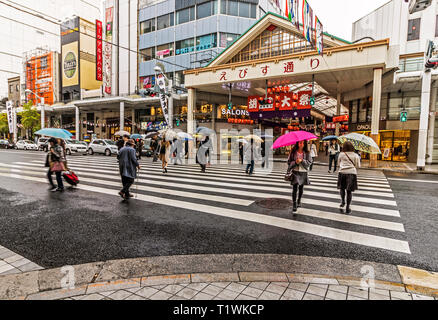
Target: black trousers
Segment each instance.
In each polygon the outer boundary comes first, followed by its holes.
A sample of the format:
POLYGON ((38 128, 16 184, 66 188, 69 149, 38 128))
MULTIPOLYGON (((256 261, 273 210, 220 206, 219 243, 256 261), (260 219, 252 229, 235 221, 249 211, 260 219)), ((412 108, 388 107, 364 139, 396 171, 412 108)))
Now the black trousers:
POLYGON ((303 195, 304 189, 304 185, 298 186, 300 185, 296 184, 292 186, 294 187, 293 188, 292 199, 294 204, 298 203, 297 202, 297 196, 298 198, 298 202, 301 202, 301 199, 303 195))
POLYGON ((122 176, 122 183, 123 187, 121 191, 127 196, 130 196, 129 190, 132 185, 133 184, 135 180, 133 178, 125 177, 127 176, 122 176))
POLYGON ((346 205, 347 203, 347 208, 350 208, 352 200, 352 192, 344 189, 341 189, 340 192, 342 203, 345 204, 345 197, 347 193, 347 200, 346 205))
POLYGON ((332 163, 334 163, 334 172, 336 172, 337 168, 337 160, 336 162, 337 155, 330 155, 329 158, 329 168, 330 172, 332 168, 332 163))
MULTIPOLYGON (((57 183, 57 187, 60 189, 64 189, 64 187, 62 177, 62 172, 55 172, 57 183)), ((56 187, 53 182, 52 176, 53 172, 49 169, 47 175, 47 177, 51 186, 54 188, 56 187)))

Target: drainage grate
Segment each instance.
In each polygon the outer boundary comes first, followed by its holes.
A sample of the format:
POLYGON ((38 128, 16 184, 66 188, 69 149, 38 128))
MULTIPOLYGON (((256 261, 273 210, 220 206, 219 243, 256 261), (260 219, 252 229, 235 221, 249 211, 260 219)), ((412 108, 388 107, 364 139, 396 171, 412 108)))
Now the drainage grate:
POLYGON ((265 199, 256 201, 256 204, 261 207, 268 209, 275 209, 279 210, 283 209, 287 209, 293 205, 292 200, 278 199, 272 198, 274 199, 265 199))

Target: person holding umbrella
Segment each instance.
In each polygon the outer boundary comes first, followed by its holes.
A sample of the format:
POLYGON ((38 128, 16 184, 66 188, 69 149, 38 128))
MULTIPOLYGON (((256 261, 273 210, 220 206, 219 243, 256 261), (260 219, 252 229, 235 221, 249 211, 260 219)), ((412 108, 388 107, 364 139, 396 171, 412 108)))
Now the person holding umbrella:
POLYGON ((289 155, 288 159, 288 163, 289 167, 287 171, 291 173, 291 184, 293 187, 293 192, 292 196, 293 204, 292 213, 295 214, 300 206, 301 208, 301 201, 304 191, 304 185, 310 185, 310 181, 308 176, 308 172, 309 168, 312 163, 312 159, 308 150, 308 145, 307 141, 300 141, 293 147, 289 155))
POLYGON ((124 147, 126 143, 130 138, 130 136, 126 134, 122 136, 123 137, 119 139, 116 143, 118 150, 119 151, 124 147))
POLYGON ((49 151, 47 157, 46 166, 48 166, 49 170, 47 174, 47 177, 51 186, 50 191, 57 192, 57 191, 62 192, 64 191, 64 187, 62 179, 62 173, 65 169, 63 161, 63 158, 65 158, 64 152, 62 146, 59 145, 57 139, 52 137, 48 140, 49 146, 49 151), (57 182, 57 186, 54 185, 52 178, 52 173, 55 173, 57 182))
POLYGON ((350 214, 351 212, 352 193, 358 189, 357 180, 357 168, 360 168, 360 157, 355 153, 355 149, 353 145, 350 141, 346 141, 343 145, 343 152, 339 156, 339 169, 340 167, 338 178, 337 187, 340 191, 341 201, 342 201, 340 207, 344 208, 346 204, 346 214, 350 214), (344 198, 347 196, 347 199, 344 198))
POLYGON ((332 165, 333 163, 334 165, 334 169, 333 173, 335 173, 337 170, 337 159, 340 152, 340 147, 337 140, 335 139, 333 139, 330 143, 330 145, 328 149, 329 155, 329 168, 328 173, 331 173, 332 165))
POLYGON ((126 143, 125 147, 122 148, 119 153, 119 169, 122 181, 123 187, 119 194, 123 199, 127 200, 131 197, 130 192, 130 188, 134 182, 137 175, 137 169, 140 170, 140 166, 137 160, 136 153, 134 148, 135 144, 134 140, 130 139, 126 143))

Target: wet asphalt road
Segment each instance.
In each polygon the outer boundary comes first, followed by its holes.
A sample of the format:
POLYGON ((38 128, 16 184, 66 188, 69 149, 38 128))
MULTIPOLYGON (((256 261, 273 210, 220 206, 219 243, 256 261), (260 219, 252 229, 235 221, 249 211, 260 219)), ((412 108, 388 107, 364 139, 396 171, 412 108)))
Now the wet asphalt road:
MULTIPOLYGON (((388 174, 388 178, 431 181, 435 183, 390 180, 406 232, 403 237, 409 244, 412 255, 362 246, 289 230, 197 212, 195 205, 192 210, 182 209, 135 200, 125 203, 118 197, 81 190, 69 190, 62 194, 48 192, 45 184, 0 176, 0 244, 46 268, 108 260, 140 257, 195 254, 268 253, 334 257, 403 265, 438 271, 438 236, 436 231, 438 224, 438 176, 388 174)), ((42 153, 5 152, 0 151, 0 164, 43 159, 42 153)), ((283 211, 260 210, 266 214, 278 215, 284 218, 290 217, 283 211)), ((93 161, 99 161, 103 156, 93 156, 93 161)))

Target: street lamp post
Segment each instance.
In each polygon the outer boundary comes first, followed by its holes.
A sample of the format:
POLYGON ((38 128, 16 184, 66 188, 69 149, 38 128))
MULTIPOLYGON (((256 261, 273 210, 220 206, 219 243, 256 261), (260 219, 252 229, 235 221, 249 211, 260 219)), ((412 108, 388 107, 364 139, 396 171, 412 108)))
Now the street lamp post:
POLYGON ((45 127, 45 113, 44 98, 41 97, 34 92, 29 89, 26 89, 25 92, 27 93, 31 93, 35 95, 40 101, 38 104, 39 107, 40 105, 41 113, 41 129, 44 129, 45 127))

